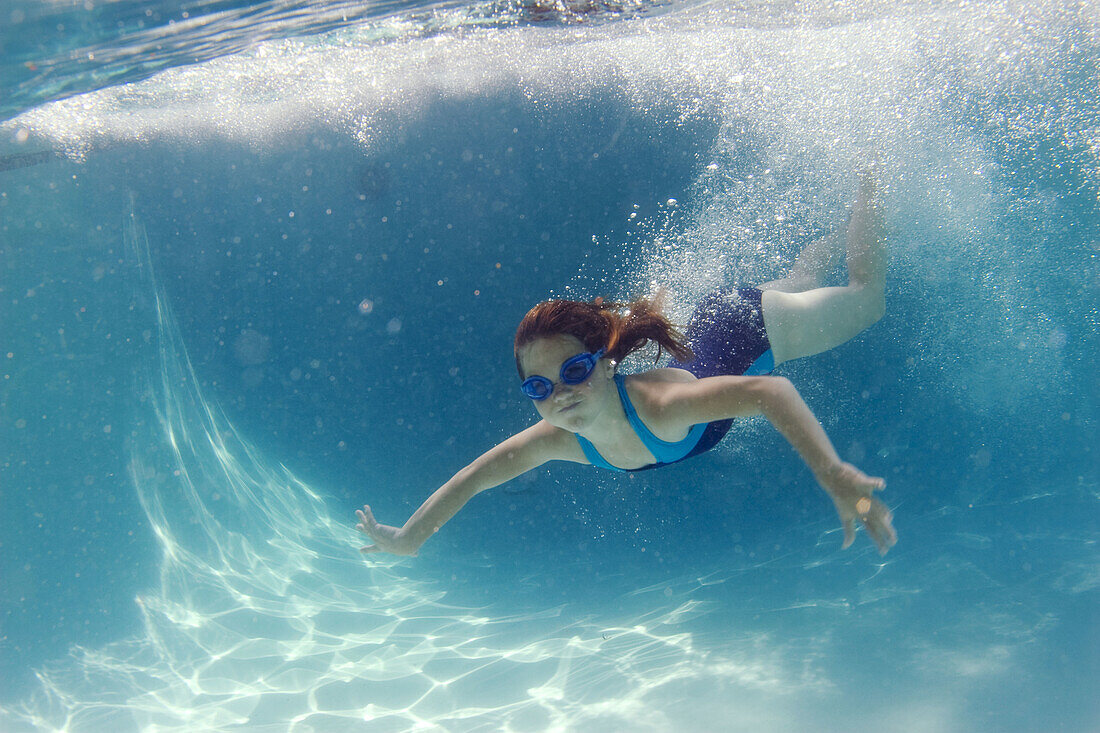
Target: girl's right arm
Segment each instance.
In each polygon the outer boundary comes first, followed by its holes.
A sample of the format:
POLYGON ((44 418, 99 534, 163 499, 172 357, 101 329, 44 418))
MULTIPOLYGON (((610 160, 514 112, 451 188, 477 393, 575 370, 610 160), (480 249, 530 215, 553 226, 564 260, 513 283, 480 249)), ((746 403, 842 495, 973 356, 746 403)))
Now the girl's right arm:
POLYGON ((853 542, 856 520, 861 522, 883 555, 897 542, 891 512, 873 493, 886 487, 883 479, 867 476, 853 466, 842 461, 821 425, 789 380, 774 376, 718 376, 672 385, 665 390, 665 409, 675 413, 680 423, 688 425, 732 417, 762 414, 776 427, 803 459, 834 503, 844 530, 843 549, 853 542))
POLYGON ((461 470, 430 496, 401 528, 378 524, 367 504, 356 512, 359 521, 357 528, 376 544, 361 548, 364 553, 385 552, 401 555, 415 555, 422 544, 445 524, 476 494, 504 483, 550 460, 576 460, 580 449, 573 435, 541 421, 495 446, 461 470))

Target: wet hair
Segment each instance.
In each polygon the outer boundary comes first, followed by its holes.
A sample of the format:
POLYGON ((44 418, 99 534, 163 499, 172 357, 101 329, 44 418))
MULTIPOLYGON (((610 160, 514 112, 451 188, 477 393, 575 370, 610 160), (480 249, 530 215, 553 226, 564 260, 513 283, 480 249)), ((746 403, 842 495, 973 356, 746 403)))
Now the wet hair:
POLYGON ((517 367, 522 377, 519 355, 521 348, 538 339, 566 334, 578 338, 590 353, 604 347, 607 358, 620 362, 628 355, 643 348, 651 341, 658 343, 658 351, 655 361, 659 360, 663 349, 682 362, 689 361, 693 356, 684 336, 661 312, 660 299, 643 297, 626 304, 610 302, 598 297, 594 301, 550 300, 537 304, 522 319, 516 331, 514 345, 517 367))

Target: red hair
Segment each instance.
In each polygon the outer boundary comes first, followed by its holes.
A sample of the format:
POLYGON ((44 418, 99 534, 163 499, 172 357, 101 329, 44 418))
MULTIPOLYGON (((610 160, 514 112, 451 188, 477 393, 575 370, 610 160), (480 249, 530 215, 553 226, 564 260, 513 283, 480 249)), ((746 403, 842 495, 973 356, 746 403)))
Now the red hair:
POLYGON ((626 304, 608 302, 600 297, 591 302, 564 300, 545 301, 534 306, 522 319, 516 331, 514 346, 518 370, 520 349, 537 339, 565 334, 573 336, 582 342, 586 350, 593 352, 605 348, 605 356, 619 363, 628 355, 643 348, 652 340, 658 344, 657 360, 664 349, 681 362, 689 361, 693 356, 684 336, 661 312, 659 298, 652 299, 643 297, 626 304))

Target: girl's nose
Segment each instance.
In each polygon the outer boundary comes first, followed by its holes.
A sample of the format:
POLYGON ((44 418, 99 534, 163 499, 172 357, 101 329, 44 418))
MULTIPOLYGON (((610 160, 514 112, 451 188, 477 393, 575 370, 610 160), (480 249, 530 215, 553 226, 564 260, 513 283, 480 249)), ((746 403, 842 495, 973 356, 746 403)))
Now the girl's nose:
POLYGON ((552 396, 559 402, 570 399, 575 388, 575 385, 568 385, 563 382, 555 385, 552 396))

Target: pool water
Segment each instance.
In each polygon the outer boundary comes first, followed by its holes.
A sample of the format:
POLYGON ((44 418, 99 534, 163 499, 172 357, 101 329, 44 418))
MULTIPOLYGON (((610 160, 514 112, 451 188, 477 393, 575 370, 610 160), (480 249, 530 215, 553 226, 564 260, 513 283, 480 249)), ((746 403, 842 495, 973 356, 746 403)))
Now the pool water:
POLYGON ((1100 186, 1099 18, 1084 5, 803 3, 377 5, 250 3, 42 6, 19 0, 0 32, 0 498, 0 730, 1085 731, 1100 729, 1097 407, 1100 186), (847 551, 831 504, 784 440, 763 420, 742 420, 714 452, 662 470, 622 475, 575 465, 548 465, 476 498, 412 559, 360 554, 353 510, 368 502, 382 522, 398 525, 459 467, 538 418, 518 390, 510 339, 525 310, 544 297, 623 298, 665 285, 674 321, 715 286, 779 277, 806 243, 843 223, 861 166, 880 161, 891 253, 886 318, 847 345, 779 369, 799 388, 845 459, 884 478, 900 541, 884 558, 862 533, 847 551))

